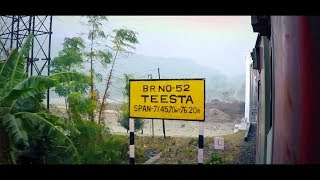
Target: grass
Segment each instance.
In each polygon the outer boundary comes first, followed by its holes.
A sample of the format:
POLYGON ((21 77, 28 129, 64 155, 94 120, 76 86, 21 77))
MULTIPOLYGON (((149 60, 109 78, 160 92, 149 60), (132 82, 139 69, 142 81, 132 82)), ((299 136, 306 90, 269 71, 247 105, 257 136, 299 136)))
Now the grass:
POLYGON ((206 164, 222 164, 223 162, 223 156, 222 158, 221 154, 215 152, 211 154, 209 158, 208 160, 207 158, 206 164))
POLYGON ((232 164, 236 161, 240 154, 241 150, 241 146, 244 140, 245 132, 246 131, 238 131, 237 133, 223 136, 224 138, 224 150, 217 150, 213 149, 213 142, 214 138, 206 138, 205 140, 204 159, 208 164, 210 164, 210 160, 221 157, 222 161, 221 164, 232 164))
MULTIPOLYGON (((141 164, 149 159, 147 152, 151 150, 157 153, 162 152, 161 158, 155 161, 154 164, 197 164, 197 160, 198 152, 197 148, 198 146, 198 138, 184 137, 168 137, 165 139, 162 137, 157 137, 153 138, 148 136, 135 136, 135 158, 137 164, 141 164)), ((240 154, 241 149, 241 145, 243 142, 245 131, 236 132, 238 133, 223 136, 225 143, 225 150, 213 150, 214 137, 208 137, 204 139, 204 162, 208 164, 230 164, 234 163, 240 154)), ((128 142, 129 144, 129 137, 128 142)))

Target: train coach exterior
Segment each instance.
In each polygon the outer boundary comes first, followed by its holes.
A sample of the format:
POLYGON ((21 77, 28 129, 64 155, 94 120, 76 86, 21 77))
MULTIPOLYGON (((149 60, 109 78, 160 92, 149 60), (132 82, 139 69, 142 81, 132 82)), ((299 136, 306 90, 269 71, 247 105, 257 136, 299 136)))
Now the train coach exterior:
POLYGON ((320 113, 318 109, 320 108, 320 81, 318 80, 320 76, 320 17, 294 16, 252 16, 252 25, 254 32, 258 33, 257 41, 254 49, 252 53, 253 65, 252 70, 257 73, 257 81, 258 97, 256 99, 258 105, 256 117, 257 122, 257 135, 256 164, 284 164, 307 163, 320 163, 320 113))

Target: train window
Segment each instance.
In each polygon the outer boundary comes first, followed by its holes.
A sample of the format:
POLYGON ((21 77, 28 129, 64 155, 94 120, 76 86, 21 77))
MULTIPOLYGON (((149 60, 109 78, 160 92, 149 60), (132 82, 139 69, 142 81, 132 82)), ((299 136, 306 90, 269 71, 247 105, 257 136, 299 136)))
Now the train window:
POLYGON ((260 47, 257 47, 253 49, 253 54, 252 52, 253 60, 253 69, 260 70, 260 47))

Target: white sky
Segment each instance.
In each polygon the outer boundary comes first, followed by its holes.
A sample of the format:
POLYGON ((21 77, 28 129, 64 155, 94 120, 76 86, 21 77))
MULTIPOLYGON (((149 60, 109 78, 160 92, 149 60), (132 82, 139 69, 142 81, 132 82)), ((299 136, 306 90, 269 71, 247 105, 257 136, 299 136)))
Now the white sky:
MULTIPOLYGON (((255 43, 257 34, 253 33, 250 16, 111 16, 107 25, 104 26, 105 29, 124 27, 137 31, 140 44, 137 47, 136 53, 148 56, 184 58, 191 59, 197 63, 203 65, 217 69, 227 74, 237 75, 245 72, 245 57, 252 49, 255 43)), ((74 36, 81 31, 81 26, 79 22, 79 17, 65 16, 54 17, 53 36, 53 43, 62 43, 64 37, 74 36)))

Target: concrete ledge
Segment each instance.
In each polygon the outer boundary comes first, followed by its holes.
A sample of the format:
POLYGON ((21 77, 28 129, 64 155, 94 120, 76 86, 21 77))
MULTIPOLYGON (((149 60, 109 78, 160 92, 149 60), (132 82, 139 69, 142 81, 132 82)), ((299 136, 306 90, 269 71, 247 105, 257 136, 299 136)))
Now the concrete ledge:
POLYGON ((143 163, 144 164, 151 164, 156 160, 160 158, 162 154, 162 152, 161 152, 155 156, 150 158, 150 159, 143 163))

